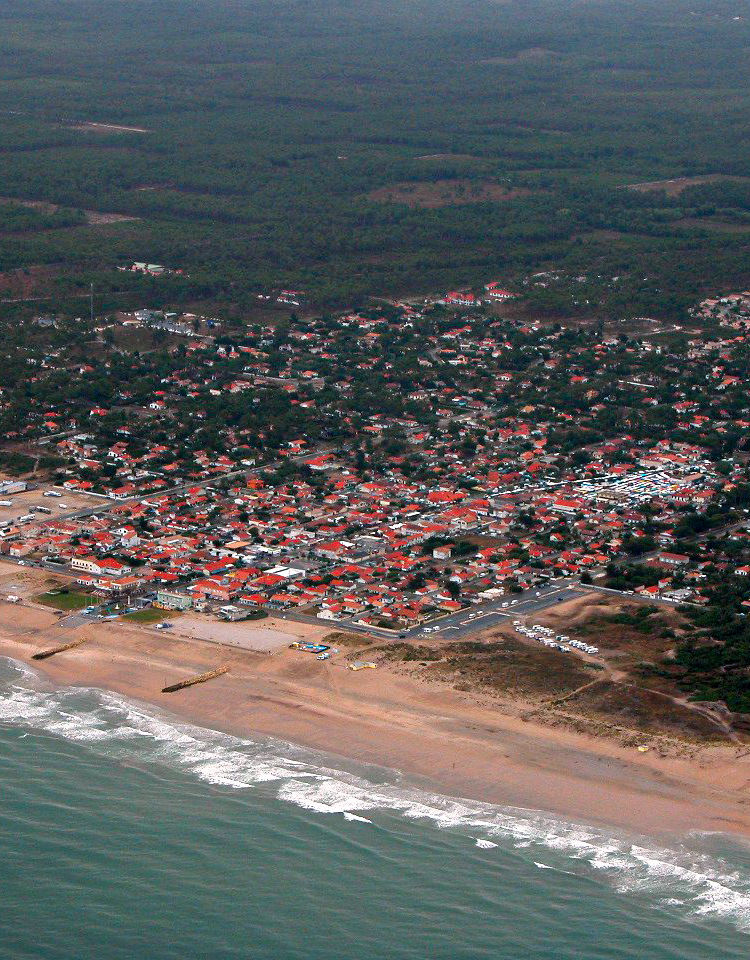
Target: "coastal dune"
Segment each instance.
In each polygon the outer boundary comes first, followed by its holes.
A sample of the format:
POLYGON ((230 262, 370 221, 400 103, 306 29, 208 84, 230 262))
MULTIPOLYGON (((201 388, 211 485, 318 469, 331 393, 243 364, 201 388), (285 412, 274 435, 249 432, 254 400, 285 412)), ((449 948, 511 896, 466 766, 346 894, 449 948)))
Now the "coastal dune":
POLYGON ((341 757, 398 770, 417 787, 473 800, 543 810, 570 819, 656 833, 692 830, 716 830, 750 836, 750 759, 745 751, 732 746, 707 746, 679 756, 643 754, 610 741, 524 719, 521 711, 511 711, 491 697, 458 691, 445 684, 420 682, 387 666, 355 673, 336 660, 321 663, 306 655, 287 650, 271 655, 163 634, 123 622, 66 629, 34 610, 17 610, 0 622, 0 654, 33 666, 56 684, 101 688, 159 707, 179 719, 245 737, 272 736, 341 757), (213 670, 220 664, 229 665, 229 672, 198 686, 164 696, 161 688, 190 676, 213 670), (60 644, 85 637, 85 643, 39 664, 30 658, 53 637, 60 644), (24 613, 31 616, 23 630, 24 613))

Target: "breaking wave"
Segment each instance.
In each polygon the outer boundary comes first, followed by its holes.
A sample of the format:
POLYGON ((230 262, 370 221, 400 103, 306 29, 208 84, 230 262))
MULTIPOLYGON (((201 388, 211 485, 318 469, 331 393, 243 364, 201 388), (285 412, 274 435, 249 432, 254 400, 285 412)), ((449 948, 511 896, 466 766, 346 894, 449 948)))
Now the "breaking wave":
POLYGON ((660 903, 696 915, 726 920, 745 932, 750 930, 750 871, 735 868, 721 858, 680 843, 668 848, 585 825, 567 822, 538 811, 493 805, 428 793, 404 783, 395 772, 381 783, 328 765, 321 755, 280 741, 244 739, 184 723, 115 694, 85 688, 52 688, 31 670, 15 661, 0 661, 0 723, 55 735, 98 749, 114 759, 168 765, 213 785, 238 791, 266 784, 279 799, 318 814, 341 814, 349 821, 372 823, 363 813, 377 812, 430 822, 438 828, 457 830, 484 851, 497 847, 543 849, 569 867, 576 865, 574 873, 605 876, 618 891, 646 893, 660 903))

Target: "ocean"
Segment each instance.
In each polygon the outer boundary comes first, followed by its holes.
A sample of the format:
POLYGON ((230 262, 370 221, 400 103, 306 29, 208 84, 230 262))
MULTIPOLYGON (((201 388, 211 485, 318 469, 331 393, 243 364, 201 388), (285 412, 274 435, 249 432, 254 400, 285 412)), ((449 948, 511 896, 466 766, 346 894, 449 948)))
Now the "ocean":
POLYGON ((0 658, 0 960, 172 960, 298 960, 745 960, 750 954, 750 848, 719 834, 695 834, 659 841, 560 820, 542 812, 499 807, 424 793, 392 771, 352 764, 266 738, 250 741, 187 725, 159 711, 98 690, 54 687, 24 665, 0 658))

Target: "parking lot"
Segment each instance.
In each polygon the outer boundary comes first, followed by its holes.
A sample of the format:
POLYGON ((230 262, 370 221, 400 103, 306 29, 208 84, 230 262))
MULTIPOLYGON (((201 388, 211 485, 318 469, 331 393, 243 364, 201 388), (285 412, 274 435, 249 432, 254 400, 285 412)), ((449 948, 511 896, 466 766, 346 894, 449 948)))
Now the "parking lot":
POLYGON ((514 617, 531 615, 548 607, 575 598, 581 594, 580 583, 568 578, 560 578, 539 587, 516 594, 503 596, 438 618, 431 622, 396 631, 359 623, 354 616, 332 620, 323 620, 295 611, 289 611, 283 615, 283 620, 310 623, 325 624, 331 629, 338 629, 384 639, 397 637, 414 641, 425 634, 436 633, 446 633, 454 640, 507 622, 514 617))
POLYGON ((20 518, 34 514, 35 521, 42 521, 47 517, 54 517, 73 510, 95 506, 107 502, 89 495, 67 491, 59 491, 47 484, 34 490, 28 490, 18 493, 0 495, 0 526, 17 523, 20 518), (44 496, 44 493, 51 490, 62 495, 60 497, 44 496), (35 508, 44 509, 35 511, 35 508))

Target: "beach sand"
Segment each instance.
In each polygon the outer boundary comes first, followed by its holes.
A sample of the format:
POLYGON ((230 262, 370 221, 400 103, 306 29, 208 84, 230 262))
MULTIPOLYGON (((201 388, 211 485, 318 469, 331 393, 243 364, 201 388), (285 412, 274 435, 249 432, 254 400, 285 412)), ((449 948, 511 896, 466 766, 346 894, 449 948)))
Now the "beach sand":
MULTIPOLYGON (((184 720, 246 737, 269 735, 338 756, 397 769, 421 788, 481 801, 544 810, 573 820, 611 825, 651 833, 711 829, 750 836, 750 756, 735 747, 713 746, 687 751, 685 756, 661 756, 655 751, 643 754, 610 741, 530 721, 490 696, 457 691, 445 683, 421 682, 386 665, 356 673, 347 669, 343 657, 324 662, 285 647, 270 655, 177 634, 179 625, 167 632, 120 621, 70 628, 58 624, 56 615, 33 607, 0 603, 0 654, 31 664, 56 683, 107 689, 159 707, 184 720), (168 696, 161 693, 163 686, 225 664, 231 666, 228 674, 168 696), (31 661, 34 652, 84 637, 83 645, 42 662, 31 661)), ((295 633, 301 625, 268 620, 252 629, 295 633)))

